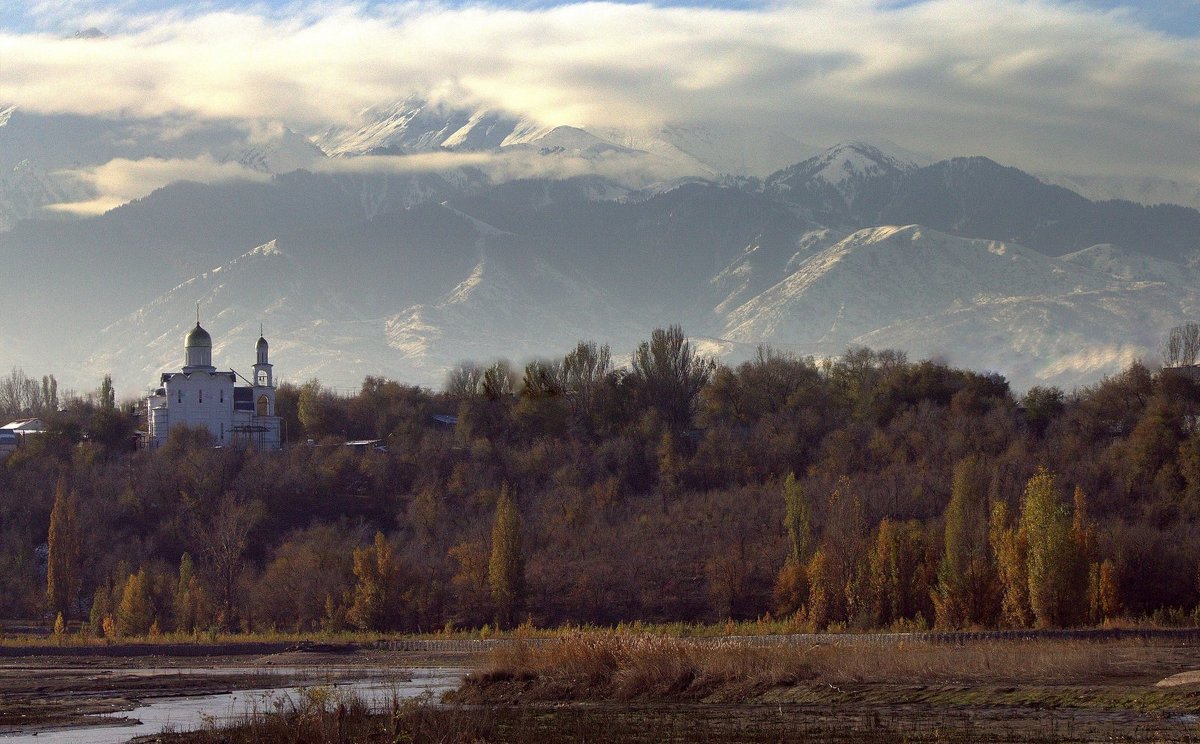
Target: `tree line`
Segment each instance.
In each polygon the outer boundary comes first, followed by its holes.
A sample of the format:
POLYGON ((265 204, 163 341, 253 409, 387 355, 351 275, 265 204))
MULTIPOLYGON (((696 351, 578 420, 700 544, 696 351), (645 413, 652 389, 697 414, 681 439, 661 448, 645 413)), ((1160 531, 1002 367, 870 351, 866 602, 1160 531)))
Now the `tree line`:
POLYGON ((31 438, 0 467, 0 617, 85 620, 91 632, 112 635, 218 629, 423 630, 501 625, 776 618, 801 628, 1064 627, 1127 618, 1194 623, 1200 596, 1200 545, 1191 537, 1200 511, 1200 385, 1183 375, 1134 364, 1118 375, 1072 392, 1037 387, 1017 397, 1003 378, 884 350, 852 349, 837 359, 815 360, 766 349, 736 367, 702 359, 678 327, 655 331, 620 368, 607 347, 584 342, 565 355, 515 368, 504 362, 459 365, 439 392, 369 376, 354 396, 336 396, 317 381, 279 387, 276 404, 294 443, 280 453, 215 448, 204 430, 177 429, 158 451, 131 450, 136 413, 96 395, 46 415, 48 434, 31 438), (386 447, 360 449, 343 446, 344 439, 379 439, 386 447))

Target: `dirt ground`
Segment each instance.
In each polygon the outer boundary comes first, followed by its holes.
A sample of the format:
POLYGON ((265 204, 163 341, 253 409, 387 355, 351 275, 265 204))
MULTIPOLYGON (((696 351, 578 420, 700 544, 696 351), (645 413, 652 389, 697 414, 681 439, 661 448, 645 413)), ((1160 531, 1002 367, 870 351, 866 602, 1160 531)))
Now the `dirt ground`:
POLYGON ((113 714, 132 709, 146 700, 169 697, 210 695, 238 690, 281 686, 362 676, 355 669, 409 668, 431 666, 472 666, 465 654, 421 654, 345 648, 336 651, 290 650, 267 654, 218 653, 235 649, 216 649, 212 655, 140 654, 131 656, 120 653, 62 656, 54 655, 8 656, 0 658, 0 735, 74 726, 113 723, 112 718, 98 719, 99 714, 113 714))

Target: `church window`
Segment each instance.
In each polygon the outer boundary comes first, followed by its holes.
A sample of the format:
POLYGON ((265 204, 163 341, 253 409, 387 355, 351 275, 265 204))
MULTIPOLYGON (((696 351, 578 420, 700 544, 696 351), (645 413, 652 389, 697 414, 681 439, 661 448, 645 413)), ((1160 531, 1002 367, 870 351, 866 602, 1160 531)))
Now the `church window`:
POLYGON ((183 399, 182 390, 179 390, 177 394, 177 402, 181 404, 183 399))
POLYGON ((203 403, 203 390, 199 390, 201 391, 198 391, 198 401, 199 403, 203 403))
POLYGON ((261 416, 269 416, 269 403, 267 395, 262 395, 257 399, 256 415, 261 416))
POLYGON ((223 390, 222 388, 219 392, 219 402, 222 403, 224 402, 223 390))

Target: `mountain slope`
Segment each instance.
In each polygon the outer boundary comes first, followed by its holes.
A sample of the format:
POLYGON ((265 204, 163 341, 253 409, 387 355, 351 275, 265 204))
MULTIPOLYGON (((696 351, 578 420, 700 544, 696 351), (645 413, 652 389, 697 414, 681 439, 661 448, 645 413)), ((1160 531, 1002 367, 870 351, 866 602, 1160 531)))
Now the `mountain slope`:
POLYGON ((1003 372, 1019 388, 1048 383, 1070 386, 1098 374, 1115 372, 1134 358, 1152 355, 1166 327, 1200 313, 1200 293, 1186 282, 1132 280, 1091 268, 1082 260, 1058 260, 1014 244, 959 238, 916 225, 865 229, 807 257, 783 281, 728 313, 723 338, 740 343, 767 342, 818 355, 835 354, 851 345, 900 348, 918 356, 938 355, 956 363, 1003 372))

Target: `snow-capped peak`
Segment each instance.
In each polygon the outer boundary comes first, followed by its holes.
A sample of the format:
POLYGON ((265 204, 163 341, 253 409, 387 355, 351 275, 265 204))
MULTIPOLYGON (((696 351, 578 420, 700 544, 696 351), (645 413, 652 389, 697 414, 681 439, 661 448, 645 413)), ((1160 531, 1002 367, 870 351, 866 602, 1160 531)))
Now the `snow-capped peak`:
POLYGON ((841 185, 849 179, 874 175, 887 171, 907 171, 915 169, 916 165, 910 162, 892 157, 873 145, 858 141, 853 141, 833 146, 811 161, 814 167, 810 170, 811 178, 823 180, 833 185, 841 185))

